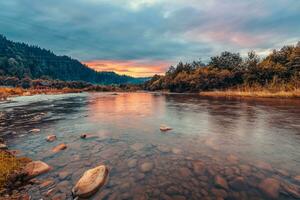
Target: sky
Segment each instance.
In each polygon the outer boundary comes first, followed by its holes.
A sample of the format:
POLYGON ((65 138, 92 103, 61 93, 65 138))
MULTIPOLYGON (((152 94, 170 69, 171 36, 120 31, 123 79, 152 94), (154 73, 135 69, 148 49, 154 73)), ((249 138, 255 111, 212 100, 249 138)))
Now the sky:
POLYGON ((255 50, 260 56, 266 56, 272 49, 276 49, 286 45, 296 44, 300 39, 300 0, 41 0, 1 0, 0 5, 0 33, 12 40, 36 45, 50 50, 59 55, 67 55, 79 60, 98 71, 114 71, 120 74, 125 74, 137 77, 150 76, 164 73, 170 65, 174 65, 180 61, 187 62, 200 59, 207 62, 210 57, 225 51, 239 52, 245 56, 249 50, 255 50))

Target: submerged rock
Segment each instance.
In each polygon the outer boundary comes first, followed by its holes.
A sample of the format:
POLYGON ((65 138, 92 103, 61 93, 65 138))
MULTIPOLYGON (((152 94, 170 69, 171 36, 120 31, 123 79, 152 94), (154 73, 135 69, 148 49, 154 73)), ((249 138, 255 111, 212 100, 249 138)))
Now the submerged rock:
POLYGON ((60 144, 52 149, 52 152, 55 153, 56 153, 67 148, 66 144, 62 143, 63 144, 60 144))
POLYGON ((48 136, 47 135, 46 141, 51 142, 55 141, 57 138, 55 137, 57 136, 53 134, 48 136))
POLYGON ((146 162, 142 163, 139 167, 140 171, 144 173, 150 172, 154 167, 154 164, 151 162, 146 162))
POLYGON ((256 162, 256 167, 260 168, 260 169, 272 171, 273 168, 272 167, 270 164, 264 161, 260 161, 256 162))
POLYGON ((222 188, 228 190, 228 185, 226 180, 222 177, 218 175, 216 176, 214 182, 215 180, 215 185, 220 188, 222 188))
POLYGON ((299 182, 300 182, 300 175, 298 175, 294 177, 295 180, 299 182))
POLYGON ((131 144, 130 148, 136 151, 142 150, 145 146, 145 144, 141 143, 136 143, 132 145, 131 144))
POLYGON ((127 166, 130 168, 132 168, 136 166, 137 164, 137 159, 131 159, 127 161, 127 166))
POLYGON ((178 148, 172 148, 171 152, 172 150, 172 153, 177 154, 181 154, 182 152, 182 150, 178 148))
POLYGON ((263 180, 259 185, 260 186, 258 186, 261 191, 269 197, 275 199, 277 199, 278 198, 280 185, 279 181, 273 178, 267 178, 263 180))
POLYGON ((299 186, 285 182, 282 182, 281 185, 283 187, 283 191, 281 191, 282 193, 287 194, 294 197, 294 198, 299 199, 300 199, 300 186, 299 186))
POLYGON ((200 161, 196 161, 192 163, 193 169, 194 172, 198 175, 203 175, 205 171, 205 166, 203 162, 200 161))
POLYGON ((107 166, 101 165, 97 167, 92 169, 87 170, 73 188, 72 191, 73 195, 76 196, 86 198, 92 196, 100 187, 104 185, 108 172, 107 166))
POLYGON ((33 161, 29 163, 25 166, 24 170, 29 178, 32 178, 44 173, 45 173, 51 170, 51 167, 47 164, 41 161, 33 161))

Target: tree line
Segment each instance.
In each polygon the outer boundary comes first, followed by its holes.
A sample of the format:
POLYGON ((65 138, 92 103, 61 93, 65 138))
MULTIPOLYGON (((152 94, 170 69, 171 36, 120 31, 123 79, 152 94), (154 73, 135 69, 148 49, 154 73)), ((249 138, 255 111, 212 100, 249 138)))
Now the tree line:
POLYGON ((14 42, 7 39, 7 38, 0 34, 0 76, 15 77, 19 79, 27 78, 32 79, 40 79, 45 77, 48 79, 68 81, 83 81, 95 84, 105 84, 103 85, 112 84, 135 83, 142 83, 147 79, 141 78, 136 78, 123 75, 119 75, 113 72, 97 72, 76 60, 66 56, 58 56, 49 50, 43 49, 37 46, 30 46, 24 43, 14 42))
POLYGON ((292 89, 299 88, 300 84, 300 41, 296 46, 284 46, 279 50, 275 50, 266 57, 261 59, 256 53, 255 51, 249 51, 247 58, 242 58, 240 54, 226 51, 221 53, 222 54, 210 58, 209 62, 206 64, 200 61, 196 61, 188 63, 179 62, 175 67, 171 66, 164 76, 158 75, 153 76, 151 80, 147 81, 143 86, 144 89, 152 91, 159 90, 167 90, 173 92, 194 92, 216 90, 221 90, 245 86, 250 88, 254 87, 283 86, 287 89, 292 89))

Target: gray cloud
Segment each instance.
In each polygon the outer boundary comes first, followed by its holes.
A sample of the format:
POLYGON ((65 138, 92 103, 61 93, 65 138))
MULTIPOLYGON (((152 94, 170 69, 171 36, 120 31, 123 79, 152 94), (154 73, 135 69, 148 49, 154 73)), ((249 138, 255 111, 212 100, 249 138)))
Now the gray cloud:
POLYGON ((251 48, 261 51, 278 47, 287 42, 295 42, 299 40, 300 30, 300 2, 296 0, 258 0, 246 1, 228 0, 198 1, 192 0, 188 1, 156 0, 122 0, 67 0, 63 1, 53 0, 12 0, 0 2, 1 11, 0 16, 0 32, 13 40, 22 41, 41 46, 52 50, 56 53, 69 55, 84 61, 101 59, 138 60, 166 60, 174 62, 181 60, 187 61, 201 57, 206 58, 220 52, 222 50, 245 51, 251 48))

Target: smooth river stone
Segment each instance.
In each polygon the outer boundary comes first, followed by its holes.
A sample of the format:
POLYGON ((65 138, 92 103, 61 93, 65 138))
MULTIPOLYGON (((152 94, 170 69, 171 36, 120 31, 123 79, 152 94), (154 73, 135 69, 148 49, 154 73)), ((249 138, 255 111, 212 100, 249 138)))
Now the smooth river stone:
POLYGON ((54 134, 47 136, 46 141, 48 142, 52 142, 56 140, 56 138, 57 140, 56 135, 52 135, 54 134))
POLYGON ((72 191, 73 195, 76 196, 84 198, 87 198, 93 195, 100 187, 104 185, 106 178, 108 174, 108 170, 106 166, 105 165, 101 165, 97 167, 92 169, 87 170, 73 188, 72 191))
POLYGON ((24 170, 27 174, 29 178, 32 178, 39 175, 47 172, 51 170, 51 167, 47 164, 41 161, 33 161, 29 163, 25 166, 24 170))
POLYGON ((52 151, 54 153, 56 153, 67 148, 66 144, 59 144, 59 145, 53 148, 52 151))

